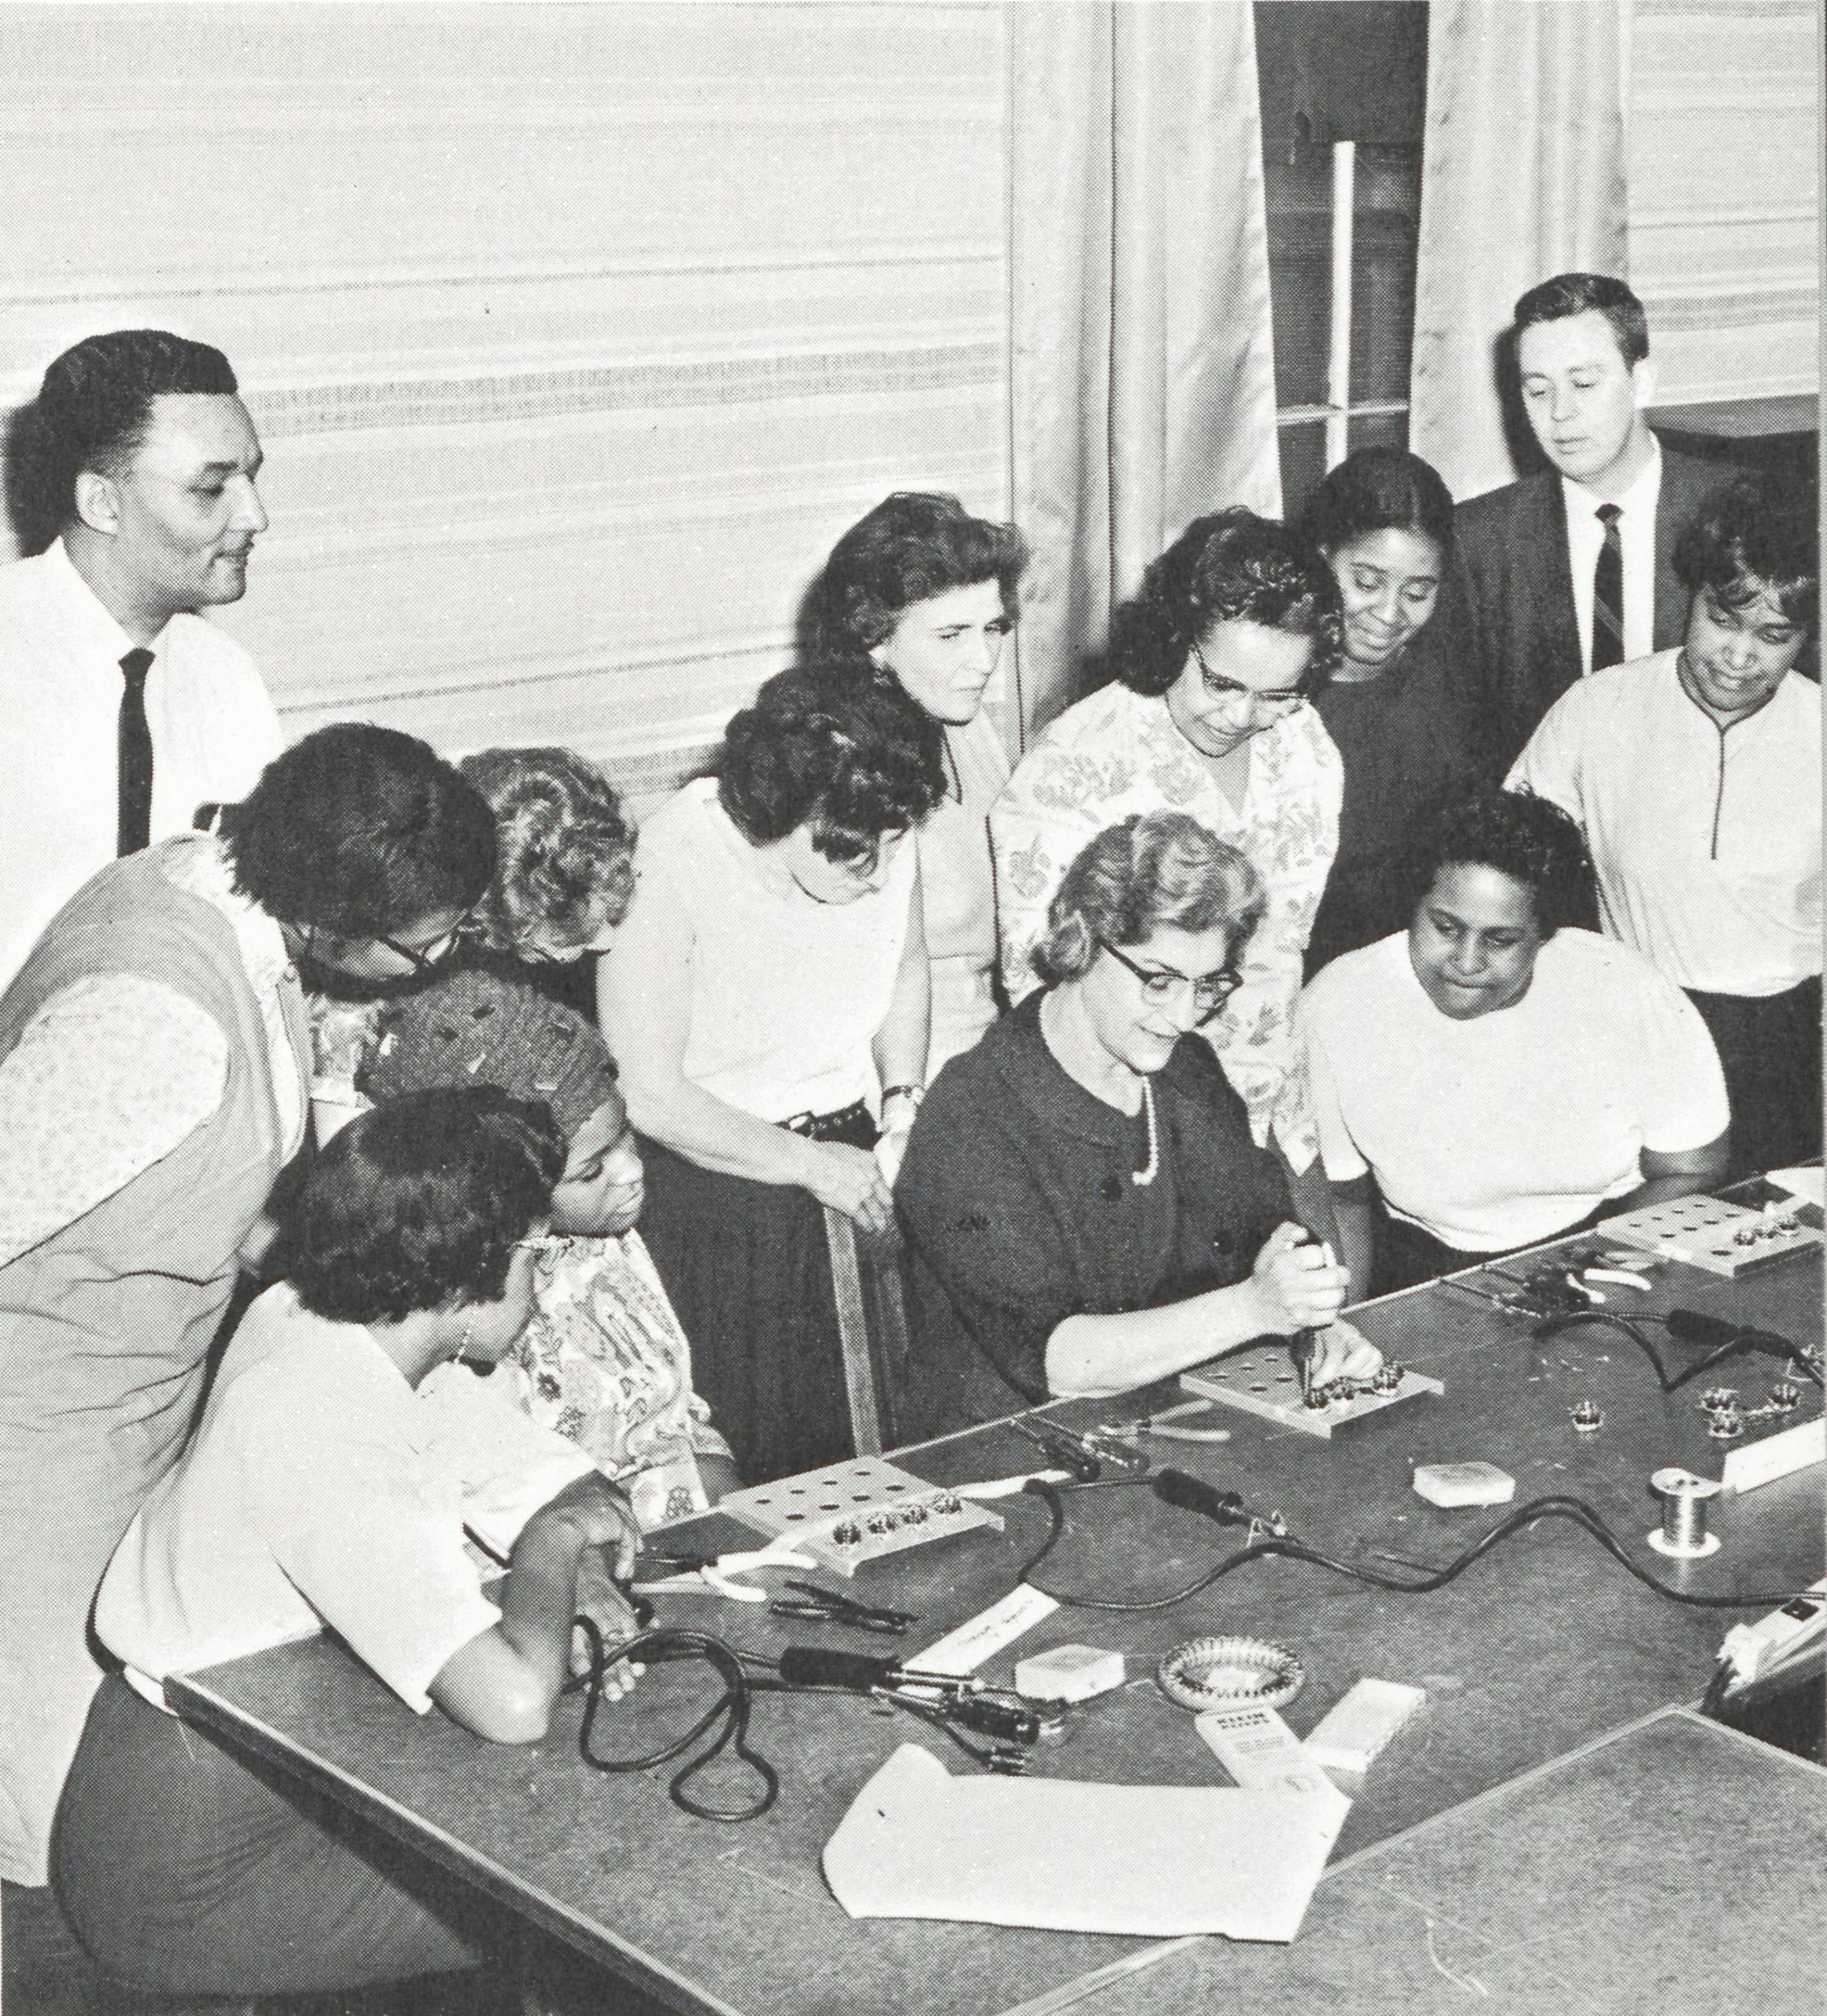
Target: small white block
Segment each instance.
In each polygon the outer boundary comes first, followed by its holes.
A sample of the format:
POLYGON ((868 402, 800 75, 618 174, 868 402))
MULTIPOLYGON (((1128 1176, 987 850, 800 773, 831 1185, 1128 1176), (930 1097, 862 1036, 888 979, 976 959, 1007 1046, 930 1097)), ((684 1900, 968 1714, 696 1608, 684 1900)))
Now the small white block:
POLYGON ((1722 1468, 1721 1481, 1725 1487, 1740 1493, 1749 1492, 1827 1458, 1827 1422, 1818 1417, 1727 1451, 1722 1468))
POLYGON ((1127 1673, 1124 1655, 1080 1644, 1069 1644, 1017 1661, 1014 1674, 1015 1692, 1030 1699, 1080 1703, 1123 1685, 1127 1673))
POLYGON ((1428 1502, 1443 1508, 1492 1505, 1510 1503, 1514 1497, 1515 1480, 1510 1474, 1494 1465, 1480 1461, 1420 1465, 1413 1473, 1412 1488, 1428 1502))
POLYGON ((1424 1689, 1377 1679, 1360 1679, 1307 1737, 1305 1746, 1309 1754, 1327 1769, 1362 1774, 1427 1698, 1424 1689))

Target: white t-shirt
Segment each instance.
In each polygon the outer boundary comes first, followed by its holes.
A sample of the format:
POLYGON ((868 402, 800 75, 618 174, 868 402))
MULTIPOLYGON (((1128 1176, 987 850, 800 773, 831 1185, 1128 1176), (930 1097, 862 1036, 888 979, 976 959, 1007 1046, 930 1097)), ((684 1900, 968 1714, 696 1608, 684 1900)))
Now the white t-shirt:
POLYGON ((144 1679, 156 1681, 332 1629, 410 1707, 427 1710, 431 1684, 454 1653, 499 1621, 464 1544, 461 1484, 427 1454, 433 1424, 398 1368, 361 1326, 332 1323, 305 1312, 289 1285, 278 1285, 254 1304, 229 1346, 194 1440, 135 1518, 108 1568, 96 1601, 95 1628, 104 1644, 144 1679))
POLYGON ((1729 1107, 1716 1051, 1699 1014, 1677 988, 1629 948, 1584 931, 1563 929, 1540 949, 1529 990, 1512 1006, 1460 1021, 1441 1014, 1424 991, 1411 967, 1406 932, 1334 961, 1306 988, 1299 1013, 1327 1176, 1341 1183, 1372 1173, 1390 1210, 1461 1251, 1492 1252, 1547 1240, 1640 1183, 1640 1151, 1681 1154, 1707 1145, 1726 1129, 1729 1107))
MULTIPOLYGON (((117 729, 128 638, 71 565, 59 541, 42 554, 0 569, 0 806, 6 837, 0 852, 0 990, 13 978, 50 919, 92 874, 116 856, 117 808, 117 729)), ((189 830, 199 802, 239 801, 283 745, 277 717, 257 668, 241 647, 203 618, 181 613, 156 638, 143 695, 154 757, 150 838, 189 830)))
POLYGON ((636 895, 606 957, 628 1013, 637 1013, 643 969, 677 958, 683 943, 690 962, 690 1014, 681 1069, 685 1080, 736 1108, 771 1123, 805 1113, 835 1113, 878 1091, 870 1045, 889 1014, 907 927, 918 858, 911 843, 897 850, 884 887, 847 903, 824 904, 774 878, 719 805, 714 779, 690 783, 643 824, 637 857, 636 895))
POLYGON ((1821 970, 1822 911, 1821 694, 1813 681, 1791 673, 1758 712, 1723 728, 1688 696, 1677 674, 1678 649, 1611 668, 1569 688, 1540 724, 1507 780, 1557 803, 1582 826, 1595 862, 1606 931, 1632 946, 1677 984, 1706 991, 1762 997, 1786 991, 1821 970))

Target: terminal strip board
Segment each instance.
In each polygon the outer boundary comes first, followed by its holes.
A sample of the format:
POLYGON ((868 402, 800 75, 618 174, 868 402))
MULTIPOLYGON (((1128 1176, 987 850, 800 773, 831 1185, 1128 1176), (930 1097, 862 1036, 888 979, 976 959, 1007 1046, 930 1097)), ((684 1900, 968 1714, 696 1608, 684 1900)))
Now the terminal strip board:
POLYGON ((1602 1236, 1730 1279, 1759 1271, 1799 1253, 1819 1249, 1823 1234, 1800 1222, 1795 1207, 1773 1206, 1760 1210, 1702 1195, 1647 1206, 1599 1222, 1596 1230, 1602 1236))
POLYGON ((1356 1383, 1348 1394, 1310 1407, 1303 1396, 1299 1379, 1284 1350, 1278 1347, 1254 1347, 1191 1369, 1180 1375, 1181 1386, 1216 1402, 1253 1413, 1282 1427, 1329 1439, 1338 1428, 1426 1393, 1443 1392, 1441 1382, 1406 1367, 1399 1368, 1393 1387, 1380 1392, 1365 1383, 1356 1383))
POLYGON ((853 1576, 861 1563, 975 1530, 1000 1532, 1004 1524, 1000 1516, 942 1486, 936 1486, 877 1457, 860 1457, 816 1471, 728 1495, 717 1500, 717 1509, 770 1537, 792 1532, 806 1554, 845 1576, 853 1576))

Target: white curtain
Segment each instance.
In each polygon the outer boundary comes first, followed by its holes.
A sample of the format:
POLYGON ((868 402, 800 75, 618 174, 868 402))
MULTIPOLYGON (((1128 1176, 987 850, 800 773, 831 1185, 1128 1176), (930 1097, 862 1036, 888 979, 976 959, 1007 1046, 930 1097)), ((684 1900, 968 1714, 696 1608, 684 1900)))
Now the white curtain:
POLYGON ((1438 468, 1456 498, 1475 495, 1510 480, 1516 472, 1506 438, 1497 350, 1518 296, 1536 281, 1569 269, 1626 275, 1628 223, 1626 136, 1631 0, 1432 0, 1411 395, 1410 447, 1438 468))
POLYGON ((1012 467, 1015 514, 1034 549, 1018 642, 1021 727, 1030 733, 1077 696, 1083 657, 1102 643, 1112 602, 1133 591, 1144 566, 1196 515, 1234 502, 1274 514, 1280 508, 1273 349, 1253 17, 1246 0, 1198 6, 1071 5, 1035 0, 1013 9, 1011 24, 1012 467))

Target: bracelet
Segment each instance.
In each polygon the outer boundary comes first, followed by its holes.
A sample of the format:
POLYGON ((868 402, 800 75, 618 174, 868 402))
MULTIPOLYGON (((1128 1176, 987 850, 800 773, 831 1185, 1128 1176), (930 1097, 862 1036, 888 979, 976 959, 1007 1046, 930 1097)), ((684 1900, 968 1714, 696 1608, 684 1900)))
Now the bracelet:
POLYGON ((899 1097, 908 1099, 917 1111, 923 1101, 924 1093, 922 1087, 910 1084, 900 1084, 885 1088, 881 1096, 881 1103, 884 1109, 890 1101, 899 1097))
POLYGON ((1277 1707, 1292 1699, 1304 1684, 1305 1672, 1298 1658, 1284 1648, 1262 1640, 1243 1637, 1204 1637, 1185 1642, 1164 1656, 1157 1669, 1157 1682, 1168 1698, 1195 1711, 1242 1703, 1277 1707))

